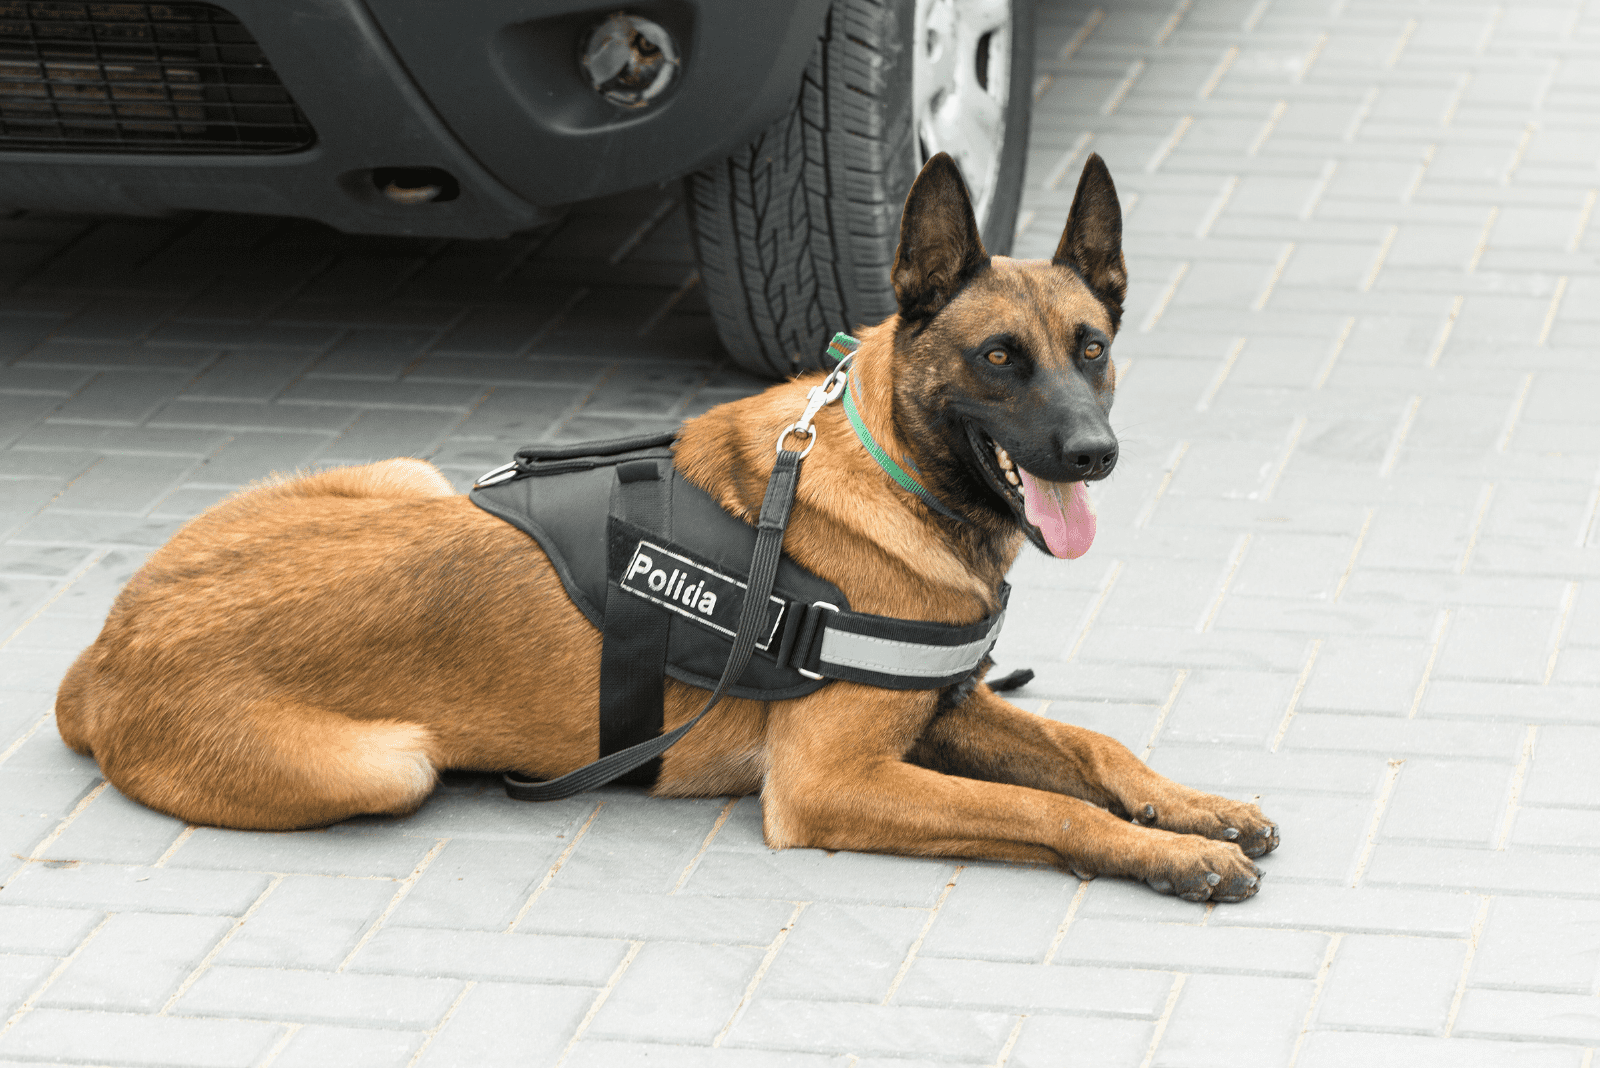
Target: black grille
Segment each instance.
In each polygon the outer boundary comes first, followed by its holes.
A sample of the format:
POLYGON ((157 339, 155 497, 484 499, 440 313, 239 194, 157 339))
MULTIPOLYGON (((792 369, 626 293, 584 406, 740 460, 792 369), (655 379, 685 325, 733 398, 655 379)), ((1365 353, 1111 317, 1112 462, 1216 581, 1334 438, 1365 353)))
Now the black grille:
POLYGON ((246 28, 230 13, 206 3, 120 3, 0 2, 0 149, 156 153, 277 153, 307 148, 316 135, 246 28))

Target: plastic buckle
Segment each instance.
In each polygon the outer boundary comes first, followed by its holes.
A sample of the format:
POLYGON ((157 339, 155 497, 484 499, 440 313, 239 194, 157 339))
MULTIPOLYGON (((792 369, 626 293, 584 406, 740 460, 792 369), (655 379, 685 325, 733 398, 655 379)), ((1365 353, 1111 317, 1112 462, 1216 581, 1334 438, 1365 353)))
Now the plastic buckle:
POLYGON ((506 481, 514 477, 520 466, 519 461, 514 460, 486 472, 475 481, 473 489, 479 489, 489 487, 506 481))
MULTIPOLYGON (((835 605, 829 602, 817 601, 812 603, 811 609, 825 609, 837 613, 841 610, 835 605)), ((800 667, 794 669, 803 676, 815 680, 824 680, 825 676, 800 667)), ((826 626, 820 620, 813 632, 814 636, 819 634, 826 626)))

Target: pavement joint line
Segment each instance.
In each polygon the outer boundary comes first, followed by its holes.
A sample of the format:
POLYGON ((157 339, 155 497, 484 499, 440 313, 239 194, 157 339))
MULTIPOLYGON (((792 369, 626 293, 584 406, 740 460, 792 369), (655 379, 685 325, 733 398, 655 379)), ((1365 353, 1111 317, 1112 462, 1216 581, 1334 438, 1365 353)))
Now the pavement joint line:
MULTIPOLYGON (((1597 514, 1600 514, 1600 468, 1597 469, 1594 481, 1594 486, 1584 513, 1579 525, 1576 543, 1577 547, 1582 548, 1589 544, 1596 521, 1597 514)), ((0 756, 2 762, 5 756, 0 756)))
POLYGON ((1471 930, 1458 981, 1456 985, 1443 1031, 1443 1037, 1450 1038, 1463 1002, 1473 961, 1485 926, 1489 915, 1493 897, 1485 895, 1482 899, 1471 930))
MULTIPOLYGON (((0 650, 3 650, 19 637, 24 631, 47 611, 80 579, 90 570, 101 562, 112 550, 108 548, 102 548, 94 552, 67 578, 58 587, 41 605, 17 626, 0 644, 0 650)), ((63 487, 62 492, 100 462, 102 457, 92 463, 81 473, 63 487)), ((5 753, 0 754, 0 764, 12 751, 8 749, 5 753)), ((60 497, 60 492, 52 497, 52 501, 60 497)))
POLYGON ((1090 12, 1085 21, 1062 48, 1059 53, 1059 60, 1064 63, 1072 58, 1078 51, 1104 19, 1105 13, 1102 8, 1096 7, 1090 12))
POLYGON ((1337 171, 1339 163, 1338 159, 1328 158, 1324 163, 1308 197, 1298 214, 1302 222, 1311 218, 1337 171))
POLYGON ((1164 139, 1146 163, 1144 169, 1146 173, 1155 173, 1175 149, 1194 123, 1194 116, 1185 114, 1178 119, 1168 137, 1164 139))
POLYGON ((1353 331, 1357 318, 1351 315, 1345 317, 1341 330, 1331 347, 1327 358, 1312 385, 1313 390, 1321 390, 1327 383, 1353 331))
POLYGON ((1590 188, 1585 195, 1574 230, 1566 245, 1566 250, 1573 253, 1578 251, 1587 228, 1598 198, 1600 198, 1600 189, 1590 188))
POLYGON ((1363 522, 1345 568, 1333 593, 1332 599, 1335 603, 1340 600, 1352 574, 1376 513, 1376 508, 1370 507, 1365 510, 1363 522))
POLYGON ((1025 234, 1036 218, 1037 212, 1031 208, 1020 213, 1013 234, 1013 245, 1025 234))
POLYGON ((85 936, 70 953, 66 955, 44 980, 23 1001, 16 1010, 0 1027, 0 1039, 3 1039, 15 1024, 31 1011, 38 1001, 51 986, 71 965, 90 942, 94 939, 116 914, 108 912, 85 936))
POLYGON ((1054 75, 1047 73, 1039 76, 1035 81, 1032 93, 1032 99, 1036 105, 1048 91, 1051 86, 1054 82, 1054 75))
POLYGON ((1195 633, 1205 633, 1209 631, 1220 609, 1233 580, 1253 539, 1253 532, 1245 532, 1237 538, 1219 581, 1213 598, 1195 625, 1195 633))
POLYGON ((1140 1064, 1140 1068, 1152 1068, 1155 1057, 1175 1009, 1188 976, 1184 973, 1177 973, 1174 977, 1173 983, 1162 1011, 1155 1024, 1150 1043, 1140 1064))
POLYGON ((1123 569, 1123 562, 1118 558, 1111 561, 1102 579, 1095 599, 1085 611, 1082 617, 1074 639, 1063 660, 1070 663, 1079 652, 1123 569))
POLYGON ((1370 815, 1363 841, 1363 847, 1353 871, 1350 886, 1351 890, 1357 888, 1369 864, 1376 847, 1379 830, 1388 804, 1393 794, 1406 758, 1394 758, 1387 761, 1385 776, 1370 815))
POLYGON ((958 864, 932 906, 928 911, 926 921, 908 950, 897 971, 890 983, 886 993, 880 1004, 887 1006, 909 972, 923 943, 938 917, 945 903, 955 887, 966 865, 958 864))
POLYGON ((1456 294, 1453 299, 1451 307, 1446 320, 1442 326, 1429 355, 1426 366, 1430 369, 1436 368, 1457 321, 1464 304, 1465 294, 1456 294))
POLYGON ((1070 901, 1066 912, 1055 933, 1042 961, 1044 965, 1052 964, 1072 924, 1076 917, 1087 894, 1092 880, 1081 879, 1070 901))
POLYGON ((164 868, 168 862, 193 835, 199 829, 197 824, 188 824, 175 838, 169 846, 151 866, 155 868, 164 868))
MULTIPOLYGON (((1262 126, 1246 150, 1246 157, 1256 157, 1276 128, 1287 108, 1287 102, 1281 99, 1276 102, 1262 126)), ((1267 1, 1262 0, 1263 4, 1267 1)))
POLYGON ((1240 51, 1237 45, 1228 48, 1197 93, 1198 99, 1208 99, 1215 90, 1236 61, 1240 51))
POLYGON ((1525 125, 1522 133, 1499 179, 1499 184, 1503 186, 1509 186, 1516 170, 1520 165, 1535 132, 1538 128, 1538 123, 1529 120, 1525 125))
POLYGON ((1401 203, 1410 204, 1425 178, 1427 172, 1435 157, 1438 145, 1431 142, 1424 151, 1421 160, 1416 167, 1412 180, 1401 196, 1401 203))
POLYGON ((1312 993, 1285 1068, 1295 1068, 1307 1037, 1311 1032, 1319 1002, 1338 950, 1342 942, 1343 933, 1333 933, 1331 937, 1314 982, 1312 993))
POLYGON ((1579 582, 1569 580, 1566 584, 1559 606, 1557 620, 1553 626, 1549 641, 1549 653, 1542 683, 1547 686, 1551 681, 1562 648, 1561 644, 1579 588, 1579 582))
POLYGON ((1386 59, 1385 64, 1386 68, 1394 68, 1398 64, 1403 53, 1419 25, 1419 21, 1415 17, 1407 19, 1396 43, 1386 59))
POLYGON ((1004 1068, 1020 1036, 1021 1031, 1029 1015, 1024 1013, 1019 1015, 1017 1020, 996 1059, 993 1063, 993 1068, 1004 1068))
POLYGON ((1504 13, 1504 5, 1496 4, 1491 11, 1489 19, 1476 45, 1475 50, 1477 54, 1481 55, 1487 52, 1499 23, 1504 13))
POLYGON ((505 933, 511 933, 531 909, 534 904, 549 886, 593 824, 606 802, 602 800, 597 802, 585 821, 561 854, 553 863, 539 883, 505 929, 505 933))
POLYGON ((1542 346, 1547 344, 1550 335, 1554 326, 1559 308, 1568 288, 1569 276, 1563 274, 1558 279, 1552 295, 1548 309, 1540 331, 1537 344, 1542 346))
POLYGON ((553 441, 569 421, 577 416, 594 398, 598 393, 618 372, 621 363, 613 362, 597 377, 588 390, 575 399, 558 415, 552 421, 540 440, 553 441))
POLYGON ((688 273, 677 288, 658 306, 638 329, 635 336, 639 338, 644 338, 700 283, 701 279, 700 272, 696 268, 688 273))
POLYGON ((1398 235, 1399 229, 1398 225, 1391 224, 1387 229, 1382 239, 1378 250, 1370 266, 1359 287, 1361 292, 1370 292, 1375 284, 1377 279, 1398 235))
POLYGON ((1159 710, 1157 718, 1151 729, 1140 757, 1141 761, 1147 762, 1155 746, 1160 733, 1190 673, 1189 668, 1179 668, 1176 673, 1174 682, 1165 701, 1159 710))
POLYGON ((1528 372, 1523 377, 1503 425, 1502 432, 1497 440, 1495 448, 1497 452, 1503 453, 1507 451, 1526 402, 1534 377, 1534 372, 1528 372))
POLYGON ((1073 143, 1061 156, 1044 181, 1043 186, 1046 191, 1056 190, 1066 176, 1072 164, 1079 155, 1085 151, 1093 140, 1095 135, 1092 131, 1082 131, 1073 143))
POLYGON ((1596 1047, 1588 1047, 1583 1050, 1582 1057, 1579 1064, 1579 1068, 1592 1068, 1596 1051, 1596 1047))
POLYGON ((1482 526, 1496 490, 1496 483, 1485 483, 1480 490, 1479 499, 1469 531, 1467 543, 1458 561, 1456 570, 1457 574, 1465 574, 1480 537, 1482 526))
POLYGON ((1461 102, 1469 86, 1474 79, 1474 72, 1469 72, 1458 76, 1456 89, 1447 102, 1446 106, 1441 115, 1439 124, 1441 128, 1448 128, 1453 124, 1461 102))
POLYGON ((402 880, 387 904, 358 940, 356 944, 333 971, 343 973, 363 948, 378 932, 386 921, 396 910, 428 867, 443 851, 449 842, 449 838, 438 838, 406 878, 402 880))
POLYGON ((1443 608, 1436 618, 1431 648, 1407 715, 1407 719, 1415 719, 1420 708, 1422 700, 1430 681, 1432 672, 1443 644, 1454 610, 1450 608, 1443 608))
POLYGON ((669 196, 662 199, 646 217, 607 258, 607 262, 613 267, 619 265, 640 246, 670 213, 678 207, 678 198, 669 196))
POLYGON ((1401 449, 1415 421, 1422 399, 1421 395, 1413 395, 1401 416, 1379 468, 1378 474, 1379 478, 1388 478, 1393 472, 1398 460, 1401 449))
POLYGON ((1114 114, 1147 66, 1146 60, 1139 58, 1130 63, 1122 79, 1113 90, 1101 107, 1101 115, 1108 116, 1114 114))
POLYGON ((512 355, 516 357, 526 357, 555 330, 576 307, 591 295, 592 291, 588 286, 577 286, 559 309, 535 330, 531 333, 527 341, 512 355))
POLYGON ((1246 337, 1241 336, 1236 339, 1202 394, 1197 400, 1194 411, 1199 412, 1207 411, 1231 372, 1247 341, 1246 337))
POLYGON ((288 1024, 273 1046, 258 1064, 260 1068, 270 1068, 299 1031, 303 1028, 304 1024, 297 1021, 288 1024))
POLYGON ((1270 6, 1271 0, 1257 0, 1241 24, 1241 31, 1248 33, 1254 32, 1255 28, 1270 6))
POLYGON ((1177 0, 1174 10, 1153 39, 1153 44, 1157 47, 1164 46, 1193 5, 1194 0, 1177 0))
POLYGON ((1361 127, 1369 116, 1378 98, 1379 92, 1378 87, 1374 85, 1369 87, 1366 91, 1342 134, 1342 140, 1347 143, 1351 143, 1355 141, 1361 127))
POLYGON ((58 822, 51 832, 38 842, 30 852, 27 861, 32 862, 40 862, 48 859, 42 853, 55 843, 68 827, 104 793, 109 786, 109 780, 101 778, 99 782, 81 798, 70 812, 58 822))
POLYGON ((1304 415, 1300 415, 1296 419, 1286 437, 1285 443, 1279 458, 1259 495, 1258 499, 1264 502, 1270 500, 1302 436, 1309 419, 1304 415))
POLYGON ((1323 52, 1329 40, 1329 34, 1324 31, 1318 33, 1318 38, 1308 51, 1302 64, 1296 71, 1290 80, 1295 84, 1302 84, 1323 52))
POLYGON ((1518 761, 1508 788, 1505 812, 1501 821, 1494 848, 1498 851, 1506 851, 1519 807, 1520 798, 1535 751, 1539 724, 1529 724, 1526 729, 1518 761))
POLYGON ((268 884, 245 911, 240 915, 233 925, 217 942, 188 974, 155 1015, 164 1017, 168 1016, 177 1003, 191 988, 244 926, 288 876, 278 873, 272 877, 268 884))
POLYGON ((1195 238, 1206 238, 1224 210, 1239 185, 1240 179, 1238 175, 1230 175, 1222 184, 1219 194, 1200 221, 1195 230, 1195 238))
POLYGON ((1299 675, 1284 714, 1274 738, 1269 747, 1270 752, 1277 753, 1289 729, 1298 707, 1299 702, 1307 685, 1324 640, 1318 638, 1312 640, 1306 660, 1299 675))
POLYGON ((742 994, 741 999, 730 1016, 711 1043, 713 1048, 720 1048, 723 1042, 751 1003, 756 990, 778 955, 801 915, 812 902, 798 901, 787 920, 768 946, 762 960, 742 994))
POLYGON ((1255 301, 1253 306, 1256 311, 1264 310, 1296 247, 1296 243, 1291 241, 1284 245, 1270 273, 1263 289, 1255 301))
POLYGON ((686 865, 669 894, 675 895, 680 892, 698 866, 714 840, 729 819, 740 798, 730 797, 720 811, 712 827, 703 840, 700 847, 694 856, 686 865))
POLYGON ((0 751, 0 765, 22 748, 44 724, 52 719, 54 714, 53 709, 43 713, 7 747, 4 751, 0 751))
POLYGON ((1166 287, 1147 315, 1140 327, 1140 332, 1148 332, 1152 330, 1174 297, 1177 290, 1190 268, 1190 261, 1184 261, 1176 267, 1166 287))
POLYGON ((425 1033, 424 1039, 407 1063, 407 1068, 414 1068, 421 1060, 432 1043, 454 1016, 461 1005, 477 984, 477 980, 468 980, 437 1023, 425 1033))
POLYGON ((1493 205, 1488 210, 1473 252, 1468 261, 1466 268, 1467 273, 1474 273, 1487 250, 1491 234, 1500 211, 1500 205, 1493 205))
POLYGON ((1135 529, 1142 529, 1150 522, 1160 502, 1168 490, 1175 476, 1176 471, 1184 458, 1190 446, 1190 441, 1183 440, 1176 443, 1164 466, 1162 478, 1152 495, 1143 506, 1134 523, 1135 529))

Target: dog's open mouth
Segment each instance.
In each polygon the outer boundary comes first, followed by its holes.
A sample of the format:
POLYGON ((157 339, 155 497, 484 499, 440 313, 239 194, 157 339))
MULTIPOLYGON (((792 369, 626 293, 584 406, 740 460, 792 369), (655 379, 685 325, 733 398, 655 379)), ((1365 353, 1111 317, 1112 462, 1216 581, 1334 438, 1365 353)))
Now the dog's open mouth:
POLYGON ((1034 476, 1014 462, 1003 446, 972 424, 967 424, 969 439, 980 467, 994 490, 1013 508, 1031 541, 1043 550, 1061 558, 1076 559, 1088 552, 1096 532, 1096 514, 1084 481, 1054 482, 1034 476))

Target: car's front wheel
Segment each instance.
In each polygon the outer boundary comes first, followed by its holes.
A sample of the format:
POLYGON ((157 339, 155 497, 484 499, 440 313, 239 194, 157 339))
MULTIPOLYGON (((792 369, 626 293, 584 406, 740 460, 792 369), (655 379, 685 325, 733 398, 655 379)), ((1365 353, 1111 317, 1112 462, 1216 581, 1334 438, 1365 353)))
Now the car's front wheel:
POLYGON ((967 181, 986 246, 994 253, 1009 252, 1023 174, 1031 101, 1033 0, 835 0, 809 63, 795 108, 743 151, 688 179, 690 215, 703 283, 721 339, 737 364, 759 375, 784 376, 818 366, 831 333, 878 322, 896 310, 890 275, 903 200, 922 162, 941 150, 953 155, 967 181))

